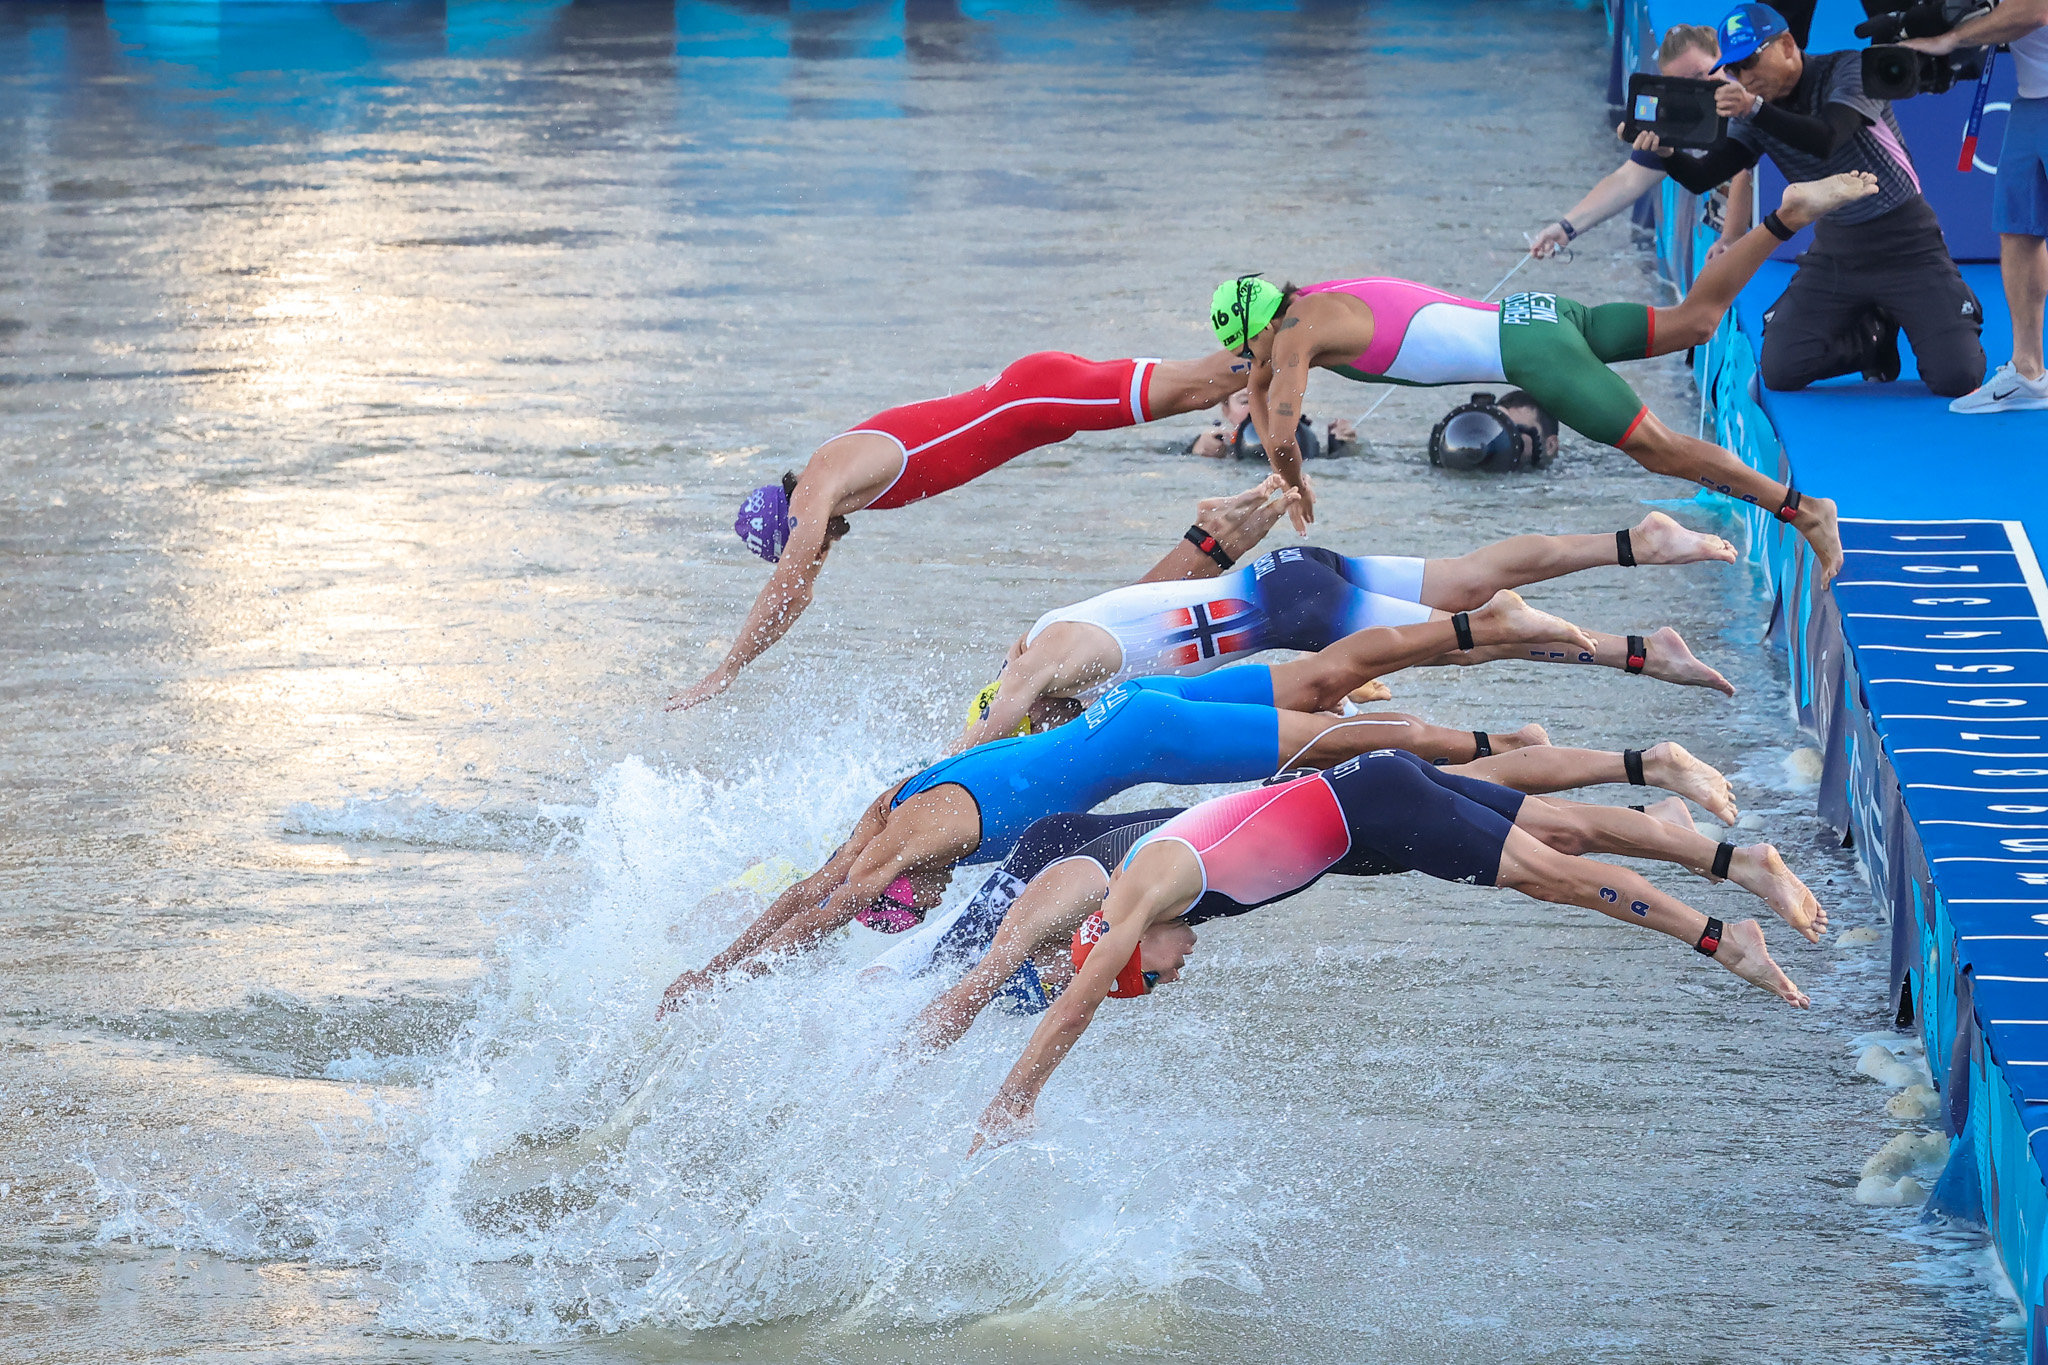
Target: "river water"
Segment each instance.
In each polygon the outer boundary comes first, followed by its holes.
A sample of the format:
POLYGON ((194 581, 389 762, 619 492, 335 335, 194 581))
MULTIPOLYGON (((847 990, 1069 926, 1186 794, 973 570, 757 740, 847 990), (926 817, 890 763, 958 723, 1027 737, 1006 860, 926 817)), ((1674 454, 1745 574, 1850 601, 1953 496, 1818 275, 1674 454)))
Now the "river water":
MULTIPOLYGON (((993 1014, 942 1061, 908 1064, 892 1043, 929 988, 860 989, 852 972, 882 941, 860 930, 815 959, 655 1026, 659 986, 721 944, 759 901, 727 884, 763 857, 820 858, 875 789, 930 756, 1009 638, 1043 610, 1130 579, 1174 540, 1196 499, 1251 483, 1251 471, 1167 454, 1199 421, 1077 439, 916 509, 859 518, 803 623, 720 704, 664 717, 660 701, 715 661, 764 574, 728 531, 736 498, 875 409, 972 385, 1027 350, 1198 356, 1213 279, 1250 268, 1300 280, 1379 270, 1480 294, 1617 153, 1603 128, 1601 15, 1564 3, 834 5, 14 3, 0 8, 0 869, 1 1335, 19 1361, 1246 1360, 2005 1361, 2021 1346, 1981 1246, 1851 1198, 1864 1157, 1905 1125, 1854 1066, 1859 1036, 1884 1030, 1881 946, 1774 940, 1816 1007, 1798 1016, 1657 939, 1515 898, 1410 879, 1338 884, 1210 932, 1186 984, 1103 1018, 1051 1088, 1033 1139, 967 1163, 968 1129, 1030 1025, 993 1014), (568 1143, 637 1092, 646 1121, 594 1147, 568 1143)), ((1543 606, 1608 630, 1676 624, 1742 697, 1529 665, 1396 678, 1399 701, 1443 721, 1618 746, 1675 737, 1736 775, 1749 826, 1781 844, 1849 930, 1874 912, 1795 774, 1786 686, 1746 570, 1598 570, 1530 593, 1543 606)), ((1355 552, 1450 554, 1516 531, 1608 530, 1683 492, 1582 441, 1545 473, 1488 479, 1431 472, 1422 437, 1452 395, 1402 392, 1370 419, 1371 453, 1321 471, 1319 542, 1355 552)), ((1667 297, 1618 223, 1520 279, 1591 299, 1667 297)), ((1632 368, 1674 426, 1697 412, 1677 359, 1632 368)), ((1319 376, 1316 414, 1357 415, 1373 393, 1319 376)), ((1711 913, 1748 907, 1663 870, 1711 913)))

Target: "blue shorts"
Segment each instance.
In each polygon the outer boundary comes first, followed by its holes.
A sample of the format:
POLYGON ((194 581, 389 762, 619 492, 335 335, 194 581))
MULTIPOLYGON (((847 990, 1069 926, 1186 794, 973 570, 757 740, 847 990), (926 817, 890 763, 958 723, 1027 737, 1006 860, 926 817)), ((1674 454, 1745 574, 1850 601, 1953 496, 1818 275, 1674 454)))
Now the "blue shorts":
POLYGON ((2014 99, 2008 116, 1993 192, 1992 226, 1999 233, 2048 238, 2048 97, 2014 99))

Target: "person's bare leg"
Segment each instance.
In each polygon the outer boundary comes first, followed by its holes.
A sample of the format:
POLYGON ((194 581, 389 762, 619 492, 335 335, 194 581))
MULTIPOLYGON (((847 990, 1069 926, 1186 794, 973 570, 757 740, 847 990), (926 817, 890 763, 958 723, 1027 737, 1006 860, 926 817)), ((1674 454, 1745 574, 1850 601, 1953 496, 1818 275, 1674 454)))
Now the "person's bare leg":
POLYGON ((1244 388, 1249 378, 1249 371, 1232 351, 1219 350, 1198 361, 1161 361, 1153 366, 1146 383, 1146 407, 1151 421, 1208 408, 1244 388))
MULTIPOLYGON (((1533 797, 1524 803, 1515 823, 1555 850, 1570 854, 1600 853, 1670 862, 1711 880, 1719 843, 1691 829, 1683 829, 1642 812, 1560 800, 1554 797, 1533 797)), ((1803 882, 1787 867, 1773 845, 1760 843, 1733 849, 1726 878, 1766 902, 1779 917, 1808 940, 1816 942, 1828 926, 1827 913, 1803 882)))
POLYGON ((2048 303, 2048 238, 2009 233, 2000 235, 2001 274, 2012 323, 2012 361, 2020 376, 2038 380, 2044 373, 2043 337, 2044 303, 2048 303))
MULTIPOLYGON (((1626 637, 1589 631, 1596 647, 1591 651, 1575 648, 1563 641, 1517 646, 1502 645, 1455 652, 1424 662, 1430 665, 1463 666, 1508 660, 1591 665, 1625 671, 1630 658, 1626 637)), ((1646 635, 1641 675, 1680 685, 1706 687, 1732 697, 1736 691, 1722 674, 1697 659, 1675 629, 1666 626, 1646 635)))
MULTIPOLYGON (((1279 748, 1275 771, 1300 767, 1327 768, 1359 755, 1381 749, 1401 749, 1432 762, 1467 763, 1477 753, 1478 741, 1474 731, 1449 729, 1401 713, 1375 713, 1344 718, 1283 710, 1279 712, 1279 748)), ((1512 733, 1487 734, 1488 747, 1497 755, 1549 743, 1543 728, 1532 724, 1512 733)))
MULTIPOLYGON (((1525 748, 1459 764, 1448 769, 1535 795, 1594 785, 1629 782, 1623 753, 1548 746, 1538 749, 1525 748)), ((1640 752, 1645 786, 1660 788, 1695 801, 1724 824, 1732 824, 1739 814, 1725 776, 1675 743, 1666 741, 1640 752)))
POLYGON ((1689 831, 1695 831, 1697 827, 1689 807, 1683 797, 1669 796, 1658 801, 1645 804, 1641 810, 1653 818, 1689 831))
MULTIPOLYGON (((1688 480, 1777 514, 1789 499, 1789 487, 1748 466, 1730 451, 1706 441, 1671 430, 1647 410, 1619 448, 1650 471, 1688 480)), ((1818 582, 1824 587, 1840 569, 1843 558, 1834 501, 1804 492, 1790 522, 1809 543, 1818 562, 1818 582)))
MULTIPOLYGON (((1698 944, 1707 927, 1708 916, 1656 888, 1634 871, 1555 851, 1522 829, 1511 829, 1504 845, 1496 884, 1547 902, 1580 906, 1623 922, 1643 925, 1692 947, 1698 944)), ((1712 960, 1739 977, 1801 1009, 1809 1006, 1809 999, 1770 957, 1760 927, 1753 919, 1727 924, 1712 960)))
MULTIPOLYGON (((1664 355, 1703 344, 1711 338, 1740 293, 1783 241, 1761 224, 1703 265, 1679 305, 1655 309, 1649 355, 1664 355)), ((1787 186, 1776 213, 1782 223, 1796 233, 1826 213, 1877 191, 1876 177, 1864 172, 1848 172, 1787 186)))
MULTIPOLYGON (((1454 558, 1425 560, 1420 600, 1425 605, 1448 612, 1474 609, 1504 587, 1511 589, 1593 568, 1618 565, 1618 542, 1613 533, 1557 535, 1521 535, 1495 542, 1454 558)), ((1724 538, 1690 530, 1662 512, 1652 512, 1629 531, 1632 556, 1638 566, 1685 564, 1699 562, 1735 563, 1736 551, 1724 538)))
MULTIPOLYGON (((1275 706, 1283 710, 1315 712, 1336 709, 1355 688, 1376 677, 1438 656, 1459 646, 1454 625, 1448 618, 1401 627, 1371 627, 1351 634, 1308 656, 1270 667, 1275 706)), ((1529 606, 1515 593, 1504 590, 1467 616, 1474 647, 1560 640, 1591 649, 1591 637, 1571 623, 1529 606)))

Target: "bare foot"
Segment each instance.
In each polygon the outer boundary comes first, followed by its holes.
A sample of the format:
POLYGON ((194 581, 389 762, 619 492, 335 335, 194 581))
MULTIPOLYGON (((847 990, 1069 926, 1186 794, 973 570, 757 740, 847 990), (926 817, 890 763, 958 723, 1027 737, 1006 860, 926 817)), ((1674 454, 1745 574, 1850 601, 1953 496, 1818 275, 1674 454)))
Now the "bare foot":
POLYGON ((1367 682, 1350 693, 1349 700, 1360 705, 1391 700, 1393 695, 1390 688, 1382 681, 1376 680, 1367 682))
POLYGON ((1709 688, 1732 697, 1737 690, 1717 671, 1698 660, 1675 629, 1667 626, 1652 633, 1647 639, 1648 648, 1644 671, 1647 676, 1676 684, 1709 688))
POLYGON ((1671 796, 1645 806, 1643 812, 1657 820, 1682 829, 1695 832, 1697 828, 1690 809, 1683 797, 1671 796))
POLYGON ((1630 545, 1637 565, 1677 565, 1701 562, 1735 563, 1737 554, 1729 542, 1720 537, 1690 530, 1665 513, 1653 511, 1630 531, 1630 545))
POLYGON ((1868 172, 1854 171, 1829 176, 1816 180, 1788 185, 1783 194, 1777 211, 1780 221, 1795 231, 1810 224, 1834 209, 1877 193, 1878 184, 1875 176, 1868 172))
POLYGON ((1795 516, 1793 524, 1807 541, 1819 563, 1815 585, 1824 589, 1833 579, 1843 565, 1843 552, 1839 534, 1836 504, 1830 499, 1802 494, 1801 505, 1795 516))
POLYGON ((1511 733, 1490 735, 1491 746, 1496 754, 1503 753, 1522 748, 1546 746, 1551 743, 1546 731, 1539 724, 1531 723, 1511 733))
POLYGON ((1797 1008, 1804 1009, 1810 1006, 1809 997, 1799 989, 1770 956, 1760 926, 1754 918, 1725 924, 1721 942, 1713 957, 1714 961, 1744 980, 1776 995, 1797 1008))
POLYGON ((1590 652, 1597 648, 1591 635, 1569 622, 1530 606, 1513 590, 1501 589, 1483 606, 1470 613, 1470 626, 1475 645, 1534 643, 1565 641, 1577 648, 1590 652))
POLYGON ((1827 912, 1798 877, 1792 873, 1772 844, 1761 843, 1738 849, 1731 861, 1729 879, 1767 902, 1775 913, 1810 942, 1817 942, 1828 926, 1827 912))
POLYGON ((1726 778, 1716 769, 1695 757, 1675 742, 1665 741, 1643 752, 1643 767, 1647 784, 1663 788, 1690 799, 1705 809, 1724 825, 1733 825, 1739 814, 1726 778))

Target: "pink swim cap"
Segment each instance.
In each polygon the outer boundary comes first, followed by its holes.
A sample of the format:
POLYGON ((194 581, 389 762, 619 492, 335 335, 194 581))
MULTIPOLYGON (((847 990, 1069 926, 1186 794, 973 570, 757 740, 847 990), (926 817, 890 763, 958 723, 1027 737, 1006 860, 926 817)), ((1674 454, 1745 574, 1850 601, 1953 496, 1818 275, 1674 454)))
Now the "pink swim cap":
POLYGON ((907 875, 900 876, 887 887, 876 902, 856 914, 856 921, 877 932, 893 934, 908 931, 922 923, 925 913, 916 907, 914 889, 907 875))

